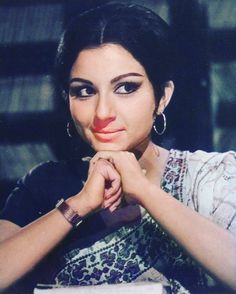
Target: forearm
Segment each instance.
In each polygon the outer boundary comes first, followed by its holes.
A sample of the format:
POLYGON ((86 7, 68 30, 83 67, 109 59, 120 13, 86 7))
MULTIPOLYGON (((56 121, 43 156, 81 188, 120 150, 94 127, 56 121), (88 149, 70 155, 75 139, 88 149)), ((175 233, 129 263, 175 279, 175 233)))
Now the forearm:
MULTIPOLYGON (((30 224, 20 230, 12 236, 4 241, 0 245, 0 289, 4 289, 13 283, 35 267, 69 232, 72 228, 72 226, 56 208, 54 210, 30 224)), ((86 213, 81 211, 81 216, 86 213)))
MULTIPOLYGON (((0 227, 0 237, 2 233, 0 248, 0 289, 6 288, 18 279, 31 270, 65 237, 72 228, 72 226, 65 218, 59 210, 55 209, 42 217, 25 227, 19 230, 17 226, 13 224, 11 233, 7 233, 8 225, 0 227)), ((66 201, 72 209, 78 213, 82 218, 102 208, 105 204, 104 195, 108 194, 107 200, 110 207, 119 205, 120 201, 120 177, 117 171, 113 168, 112 164, 104 160, 100 159, 95 164, 82 190, 77 194, 66 201), (111 187, 107 188, 105 186, 106 181, 112 182, 111 187)))
POLYGON ((162 190, 155 186, 149 186, 146 190, 143 189, 142 205, 146 208, 153 217, 181 246, 213 275, 231 288, 236 289, 236 238, 229 232, 203 217, 194 211, 184 205, 162 190))

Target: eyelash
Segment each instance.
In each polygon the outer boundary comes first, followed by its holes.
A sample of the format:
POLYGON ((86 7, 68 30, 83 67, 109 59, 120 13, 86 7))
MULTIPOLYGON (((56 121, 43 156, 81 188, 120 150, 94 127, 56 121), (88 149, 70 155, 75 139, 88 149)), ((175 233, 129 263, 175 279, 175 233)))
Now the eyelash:
MULTIPOLYGON (((96 95, 96 91, 92 86, 82 85, 80 86, 76 86, 69 89, 69 94, 71 97, 75 97, 80 99, 81 100, 85 100, 94 95, 95 93, 96 95), (90 93, 84 95, 83 93, 82 95, 82 91, 88 91, 88 89, 90 93)), ((121 95, 128 95, 138 90, 141 85, 141 82, 131 82, 125 81, 127 82, 122 82, 116 85, 115 90, 114 88, 114 93, 121 95), (122 93, 122 92, 117 91, 123 87, 127 87, 131 88, 122 93)))
POLYGON ((72 97, 76 97, 82 100, 92 96, 95 94, 95 91, 93 87, 89 86, 81 85, 82 86, 77 86, 69 89, 69 95, 72 97), (84 90, 88 90, 92 92, 92 93, 85 95, 82 94, 83 89, 84 90))
POLYGON ((141 83, 133 82, 126 82, 128 81, 120 83, 116 86, 115 91, 116 93, 117 91, 117 90, 121 88, 127 86, 132 88, 129 91, 128 89, 126 93, 117 93, 123 95, 127 95, 132 93, 138 90, 141 85, 141 83))

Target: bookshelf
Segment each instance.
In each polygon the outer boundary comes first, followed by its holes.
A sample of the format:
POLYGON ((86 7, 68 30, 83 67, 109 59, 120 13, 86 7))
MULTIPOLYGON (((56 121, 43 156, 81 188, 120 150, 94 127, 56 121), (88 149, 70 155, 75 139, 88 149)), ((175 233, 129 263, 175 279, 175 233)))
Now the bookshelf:
POLYGON ((41 162, 47 161, 49 159, 54 160, 56 159, 49 145, 45 143, 35 143, 29 142, 31 143, 13 144, 5 144, 4 146, 0 146, 0 160, 1 164, 0 177, 3 180, 10 180, 14 181, 16 179, 20 178, 24 174, 28 172, 31 168, 41 162))
POLYGON ((8 1, 9 4, 2 5, 0 8, 0 36, 1 44, 9 45, 16 44, 39 42, 48 41, 58 41, 63 28, 63 7, 62 3, 55 1, 55 3, 42 3, 42 1, 28 2, 21 1, 21 4, 15 5, 15 2, 8 1))
POLYGON ((61 128, 63 133, 64 117, 58 109, 58 104, 55 97, 52 79, 52 69, 58 41, 64 26, 64 10, 65 5, 64 1, 13 1, 1 1, 0 10, 0 129, 1 136, 0 149, 0 188, 1 192, 0 199, 0 208, 2 207, 6 197, 18 179, 36 165, 47 160, 55 160, 63 156, 60 147, 56 148, 58 141, 65 142, 64 138, 61 132, 54 131, 56 125, 61 128))
POLYGON ((208 12, 209 26, 209 50, 211 89, 211 97, 214 129, 213 136, 214 150, 222 152, 229 150, 236 150, 236 122, 235 118, 236 112, 236 89, 235 85, 236 71, 236 20, 235 16, 236 10, 236 2, 232 0, 226 0, 222 1, 216 0, 215 1, 211 0, 210 1, 204 0, 203 2, 208 12))
POLYGON ((0 107, 0 113, 10 114, 21 113, 27 113, 38 112, 53 111, 54 107, 53 95, 52 80, 51 75, 22 75, 20 76, 12 76, 4 77, 0 78, 0 96, 3 97, 0 107))

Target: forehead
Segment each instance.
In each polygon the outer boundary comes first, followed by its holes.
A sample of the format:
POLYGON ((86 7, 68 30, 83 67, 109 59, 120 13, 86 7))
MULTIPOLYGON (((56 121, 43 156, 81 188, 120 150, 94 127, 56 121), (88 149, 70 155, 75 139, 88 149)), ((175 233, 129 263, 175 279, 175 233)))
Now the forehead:
POLYGON ((78 75, 85 75, 93 73, 94 74, 113 75, 111 76, 122 74, 126 72, 137 72, 143 75, 146 75, 145 69, 133 56, 130 52, 120 45, 108 43, 95 48, 86 49, 80 52, 72 67, 71 72, 71 77, 78 75))

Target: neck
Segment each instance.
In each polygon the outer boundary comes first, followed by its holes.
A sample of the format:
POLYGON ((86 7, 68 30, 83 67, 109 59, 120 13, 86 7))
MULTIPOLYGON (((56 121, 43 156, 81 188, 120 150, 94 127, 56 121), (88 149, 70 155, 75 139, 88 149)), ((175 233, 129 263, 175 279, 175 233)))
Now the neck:
POLYGON ((140 164, 141 168, 146 171, 145 172, 146 176, 154 183, 155 183, 159 184, 163 175, 166 164, 168 157, 169 151, 158 146, 149 140, 144 142, 143 142, 133 151, 140 164))
POLYGON ((151 142, 149 138, 139 144, 133 151, 140 164, 141 167, 147 171, 152 168, 153 164, 156 163, 157 160, 159 156, 159 153, 158 146, 151 142))

